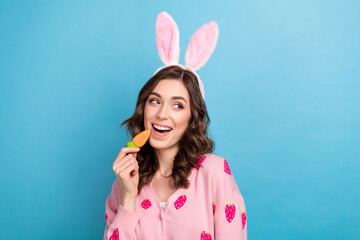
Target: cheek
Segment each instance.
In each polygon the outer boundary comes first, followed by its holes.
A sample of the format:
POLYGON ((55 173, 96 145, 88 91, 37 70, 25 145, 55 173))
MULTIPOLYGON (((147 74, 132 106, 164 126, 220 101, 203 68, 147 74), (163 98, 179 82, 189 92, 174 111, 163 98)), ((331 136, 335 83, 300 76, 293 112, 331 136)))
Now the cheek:
POLYGON ((144 108, 144 125, 147 129, 151 128, 150 121, 156 118, 157 112, 157 108, 153 106, 146 104, 144 108))
POLYGON ((185 130, 187 127, 188 126, 191 115, 190 113, 186 113, 186 114, 179 115, 177 118, 177 123, 178 127, 185 130))
POLYGON ((144 126, 148 128, 149 126, 146 125, 149 120, 149 118, 151 115, 151 111, 150 111, 151 109, 146 105, 145 104, 144 113, 144 126))

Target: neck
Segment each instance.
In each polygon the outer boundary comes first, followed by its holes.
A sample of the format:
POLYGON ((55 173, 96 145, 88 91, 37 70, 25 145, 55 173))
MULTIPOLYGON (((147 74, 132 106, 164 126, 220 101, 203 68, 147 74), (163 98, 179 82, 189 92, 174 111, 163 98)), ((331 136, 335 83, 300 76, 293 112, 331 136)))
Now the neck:
POLYGON ((172 172, 174 159, 179 149, 178 150, 178 146, 173 146, 175 147, 164 149, 154 149, 154 151, 158 160, 159 164, 159 167, 158 171, 159 171, 161 175, 166 176, 170 175, 172 172))

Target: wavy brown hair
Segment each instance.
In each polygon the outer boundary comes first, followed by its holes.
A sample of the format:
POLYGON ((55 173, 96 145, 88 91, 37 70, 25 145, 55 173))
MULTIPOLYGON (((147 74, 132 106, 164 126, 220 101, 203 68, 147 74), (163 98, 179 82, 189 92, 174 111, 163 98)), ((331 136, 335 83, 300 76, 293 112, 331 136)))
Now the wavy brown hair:
MULTIPOLYGON (((126 124, 128 132, 132 137, 144 130, 144 107, 149 96, 160 80, 166 79, 177 79, 182 81, 189 93, 190 100, 191 116, 187 129, 183 135, 179 142, 179 150, 175 157, 173 164, 172 174, 169 177, 173 178, 171 182, 173 187, 177 188, 181 186, 187 188, 189 187, 189 182, 187 179, 192 169, 196 166, 199 157, 203 156, 204 154, 213 152, 215 147, 213 140, 208 135, 208 128, 210 121, 204 100, 202 97, 196 75, 190 71, 176 65, 172 65, 164 68, 159 71, 152 77, 146 83, 140 91, 138 97, 135 110, 132 116, 121 124, 121 126, 126 124)), ((159 167, 158 161, 151 145, 147 142, 140 150, 137 155, 137 159, 139 164, 139 180, 138 191, 139 193, 144 185, 151 182, 153 176, 159 167)))

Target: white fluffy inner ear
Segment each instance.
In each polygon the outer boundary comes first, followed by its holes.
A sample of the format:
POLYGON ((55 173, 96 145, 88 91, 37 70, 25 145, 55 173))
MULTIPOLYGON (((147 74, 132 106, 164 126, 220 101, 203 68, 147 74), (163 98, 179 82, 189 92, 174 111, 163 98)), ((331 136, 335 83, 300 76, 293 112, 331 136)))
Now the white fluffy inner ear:
POLYGON ((193 35, 188 46, 185 57, 185 66, 190 68, 196 71, 202 68, 208 60, 212 54, 216 46, 218 39, 219 33, 219 29, 217 24, 214 20, 210 22, 205 24, 198 29, 193 35))
POLYGON ((166 12, 161 12, 158 16, 156 23, 156 40, 158 51, 160 58, 165 65, 171 65, 178 64, 179 58, 179 31, 177 25, 171 16, 166 12))

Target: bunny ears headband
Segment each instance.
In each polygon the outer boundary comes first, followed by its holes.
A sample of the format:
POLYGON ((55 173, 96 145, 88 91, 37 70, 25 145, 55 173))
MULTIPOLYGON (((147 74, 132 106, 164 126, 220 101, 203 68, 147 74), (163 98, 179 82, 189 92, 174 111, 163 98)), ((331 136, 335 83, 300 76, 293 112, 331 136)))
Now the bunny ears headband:
POLYGON ((196 76, 198 80, 200 89, 203 99, 205 98, 205 93, 203 83, 198 75, 196 71, 202 68, 211 56, 216 46, 219 33, 218 24, 214 21, 209 22, 200 27, 193 35, 186 51, 185 58, 185 66, 179 64, 179 54, 180 50, 179 41, 179 31, 177 25, 171 16, 166 12, 161 12, 158 16, 156 23, 156 40, 158 51, 160 58, 165 65, 165 66, 159 68, 155 73, 168 66, 172 65, 176 65, 193 72, 196 76))

